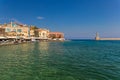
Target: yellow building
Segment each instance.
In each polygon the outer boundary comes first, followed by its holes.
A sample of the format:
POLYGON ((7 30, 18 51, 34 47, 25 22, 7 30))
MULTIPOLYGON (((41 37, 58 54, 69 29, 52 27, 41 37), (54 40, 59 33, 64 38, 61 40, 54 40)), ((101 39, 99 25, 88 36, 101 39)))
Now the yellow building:
POLYGON ((38 29, 38 34, 40 39, 48 39, 49 31, 50 30, 44 29, 38 29))
POLYGON ((40 39, 48 39, 49 31, 50 30, 38 28, 35 26, 30 26, 30 37, 36 37, 40 39))
POLYGON ((9 38, 24 38, 29 36, 29 27, 26 25, 19 24, 15 22, 13 22, 6 24, 2 25, 2 28, 6 29, 5 30, 5 34, 6 32, 5 36, 9 38))

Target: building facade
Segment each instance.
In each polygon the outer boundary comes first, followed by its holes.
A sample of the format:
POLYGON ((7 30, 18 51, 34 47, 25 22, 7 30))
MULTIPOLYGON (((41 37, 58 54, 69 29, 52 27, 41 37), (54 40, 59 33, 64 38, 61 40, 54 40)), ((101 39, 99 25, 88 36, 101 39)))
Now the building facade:
POLYGON ((1 29, 4 29, 3 33, 4 31, 4 36, 10 38, 21 38, 28 37, 29 29, 30 28, 26 25, 19 24, 14 22, 14 24, 12 21, 11 23, 5 24, 1 26, 1 29))
POLYGON ((59 40, 64 40, 64 33, 60 32, 50 32, 48 37, 50 38, 48 39, 59 40))
POLYGON ((4 37, 5 35, 5 29, 1 27, 0 28, 0 36, 4 37))
POLYGON ((38 28, 35 26, 29 26, 21 24, 15 22, 11 22, 7 24, 0 25, 0 37, 15 38, 21 39, 19 38, 30 39, 30 38, 33 39, 33 38, 36 39, 60 39, 64 38, 64 34, 60 32, 50 32, 48 29, 38 28))
POLYGON ((39 38, 42 39, 48 39, 49 34, 49 30, 45 29, 38 29, 39 38))

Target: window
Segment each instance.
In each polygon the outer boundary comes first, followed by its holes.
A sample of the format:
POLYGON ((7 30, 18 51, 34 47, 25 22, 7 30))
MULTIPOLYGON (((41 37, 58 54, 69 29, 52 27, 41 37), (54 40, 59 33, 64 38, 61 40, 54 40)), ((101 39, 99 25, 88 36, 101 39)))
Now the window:
POLYGON ((12 27, 17 27, 17 24, 12 23, 12 27))
POLYGON ((46 33, 43 33, 43 37, 45 34, 46 33))
POLYGON ((7 28, 6 27, 5 32, 11 32, 11 29, 7 28))
POLYGON ((14 32, 16 32, 16 29, 13 29, 14 32))
POLYGON ((22 32, 22 30, 21 29, 17 29, 17 32, 22 32))

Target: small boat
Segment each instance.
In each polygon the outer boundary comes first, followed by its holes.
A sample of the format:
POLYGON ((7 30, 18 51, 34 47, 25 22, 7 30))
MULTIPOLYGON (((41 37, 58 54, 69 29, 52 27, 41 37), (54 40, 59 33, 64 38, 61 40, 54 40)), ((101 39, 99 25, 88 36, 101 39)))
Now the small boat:
POLYGON ((36 39, 34 38, 33 37, 31 41, 33 42, 36 42, 36 39))
POLYGON ((15 44, 16 44, 20 43, 17 41, 12 42, 15 44))

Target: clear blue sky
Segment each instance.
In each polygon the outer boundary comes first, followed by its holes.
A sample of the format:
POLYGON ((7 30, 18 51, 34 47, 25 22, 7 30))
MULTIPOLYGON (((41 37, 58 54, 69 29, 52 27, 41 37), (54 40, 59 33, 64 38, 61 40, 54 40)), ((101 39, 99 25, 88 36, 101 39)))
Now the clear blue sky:
POLYGON ((32 24, 42 28, 47 28, 51 30, 52 31, 60 31, 65 33, 66 38, 94 38, 96 32, 99 32, 100 36, 103 37, 120 37, 120 0, 0 0, 0 23, 2 23, 10 21, 10 19, 14 19, 22 23, 30 25, 32 24))

